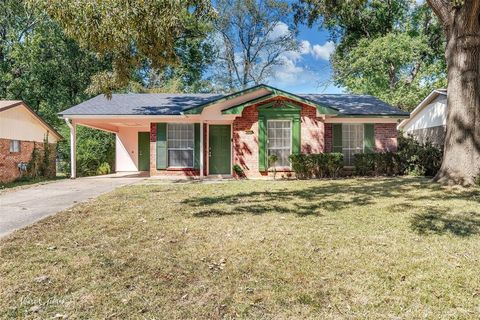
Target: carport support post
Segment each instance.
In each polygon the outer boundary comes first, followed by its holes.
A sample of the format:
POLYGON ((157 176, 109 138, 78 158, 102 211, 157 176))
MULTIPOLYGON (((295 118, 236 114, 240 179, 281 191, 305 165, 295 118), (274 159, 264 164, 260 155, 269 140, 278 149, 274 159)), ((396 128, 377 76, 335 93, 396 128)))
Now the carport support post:
POLYGON ((75 179, 76 177, 76 127, 75 123, 71 123, 69 119, 67 118, 66 117, 65 121, 67 125, 70 129, 70 153, 71 175, 71 179, 75 179))
POLYGON ((200 126, 200 177, 203 177, 204 175, 204 123, 205 122, 201 121, 200 126))

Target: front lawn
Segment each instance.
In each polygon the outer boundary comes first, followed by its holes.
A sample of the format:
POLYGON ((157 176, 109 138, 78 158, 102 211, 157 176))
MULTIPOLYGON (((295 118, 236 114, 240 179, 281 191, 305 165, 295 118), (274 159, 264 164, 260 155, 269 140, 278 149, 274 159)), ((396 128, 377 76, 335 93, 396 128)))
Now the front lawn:
POLYGON ((472 319, 480 317, 480 190, 445 189, 419 178, 393 178, 389 179, 356 179, 328 181, 248 181, 213 183, 170 183, 151 181, 149 185, 129 186, 47 219, 0 241, 0 318, 38 318, 141 319, 291 318, 346 319, 420 319, 472 319))

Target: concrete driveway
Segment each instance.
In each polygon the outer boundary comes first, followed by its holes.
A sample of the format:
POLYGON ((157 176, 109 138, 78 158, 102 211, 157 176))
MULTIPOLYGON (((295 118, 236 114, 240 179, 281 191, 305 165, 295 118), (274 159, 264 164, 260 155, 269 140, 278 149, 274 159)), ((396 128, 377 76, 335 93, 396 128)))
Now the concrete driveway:
POLYGON ((135 183, 146 179, 138 174, 113 174, 104 176, 80 178, 73 180, 67 179, 40 185, 16 191, 10 191, 0 195, 0 238, 9 234, 15 230, 31 224, 43 218, 68 208, 80 202, 95 198, 100 195, 111 191, 118 187, 135 183))

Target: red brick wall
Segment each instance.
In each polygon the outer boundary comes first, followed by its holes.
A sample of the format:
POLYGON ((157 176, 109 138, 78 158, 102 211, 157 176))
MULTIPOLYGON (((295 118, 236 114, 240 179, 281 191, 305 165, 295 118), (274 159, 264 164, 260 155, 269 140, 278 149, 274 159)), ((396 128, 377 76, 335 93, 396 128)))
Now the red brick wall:
MULTIPOLYGON (((258 159, 259 150, 258 145, 258 105, 253 105, 244 109, 241 116, 236 118, 233 123, 233 164, 237 164, 241 166, 247 177, 258 177, 266 174, 259 172, 258 159)), ((301 153, 319 153, 324 151, 324 124, 323 119, 317 117, 315 108, 307 105, 301 104, 301 153)), ((263 104, 271 102, 272 100, 261 103, 263 104)))
POLYGON ((397 125, 394 123, 380 123, 374 125, 375 139, 375 147, 377 152, 384 152, 389 151, 396 152, 398 147, 397 138, 398 133, 397 129, 397 125))
MULTIPOLYGON (((397 125, 394 123, 378 123, 374 124, 375 146, 375 150, 378 152, 393 151, 393 152, 397 151, 398 146, 397 143, 397 125)), ((333 146, 333 129, 332 124, 328 123, 325 126, 325 152, 332 152, 333 146)))
POLYGON ((325 152, 332 152, 333 150, 333 127, 331 123, 327 123, 323 126, 325 126, 325 152))
MULTIPOLYGON (((20 152, 16 153, 10 153, 10 139, 0 139, 0 182, 10 182, 19 178, 21 173, 18 168, 18 163, 23 162, 27 163, 30 161, 34 146, 36 146, 40 155, 43 156, 44 143, 28 141, 20 141, 20 152)), ((50 144, 50 159, 49 177, 54 177, 56 172, 55 168, 56 148, 56 144, 50 144)))

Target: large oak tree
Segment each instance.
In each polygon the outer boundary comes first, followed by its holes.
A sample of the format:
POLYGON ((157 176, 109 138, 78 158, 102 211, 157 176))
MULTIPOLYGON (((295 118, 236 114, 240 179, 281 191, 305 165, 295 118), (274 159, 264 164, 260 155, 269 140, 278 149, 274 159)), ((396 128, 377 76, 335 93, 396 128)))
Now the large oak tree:
MULTIPOLYGON (((446 39, 445 59, 447 64, 448 90, 448 102, 449 110, 447 118, 447 129, 442 166, 434 180, 444 184, 474 185, 480 176, 480 44, 480 0, 427 0, 428 5, 432 8, 442 25, 446 39)), ((354 20, 358 15, 357 8, 375 2, 370 0, 303 0, 299 2, 306 4, 303 9, 310 20, 319 17, 328 22, 338 22, 337 17, 347 17, 354 20)), ((378 29, 376 23, 379 19, 374 19, 372 24, 367 22, 356 25, 360 30, 370 32, 378 29)), ((388 19, 393 15, 389 14, 385 16, 380 15, 381 20, 388 19)), ((384 3, 391 4, 395 2, 389 0, 384 3)), ((372 15, 377 18, 377 14, 372 15)))
POLYGON ((448 104, 447 129, 443 163, 441 168, 434 180, 447 184, 474 185, 480 174, 480 47, 480 0, 426 0, 442 23, 445 31, 447 42, 445 54, 448 70, 448 104))

